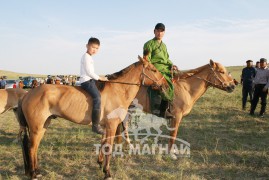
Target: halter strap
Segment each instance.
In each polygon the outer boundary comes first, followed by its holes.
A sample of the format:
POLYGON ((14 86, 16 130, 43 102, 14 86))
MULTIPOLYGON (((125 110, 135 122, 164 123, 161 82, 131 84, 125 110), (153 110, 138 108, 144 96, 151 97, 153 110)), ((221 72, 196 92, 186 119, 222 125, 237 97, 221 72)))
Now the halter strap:
MULTIPOLYGON (((213 73, 214 77, 221 83, 221 85, 217 84, 214 82, 208 80, 204 78, 198 77, 200 76, 192 75, 190 77, 192 76, 198 79, 202 80, 206 82, 211 86, 216 87, 224 88, 224 84, 225 82, 221 80, 217 74, 216 73, 216 72, 213 67, 209 64, 208 64, 210 68, 210 69, 213 73)), ((227 83, 233 82, 233 80, 232 80, 227 83)))
POLYGON ((155 80, 150 77, 150 76, 145 73, 145 68, 143 64, 143 68, 142 71, 140 75, 141 79, 141 83, 131 83, 127 82, 111 81, 106 81, 106 83, 111 83, 124 84, 129 85, 146 86, 144 85, 145 79, 145 77, 153 81, 153 85, 159 87, 160 87, 162 86, 157 83, 164 79, 164 77, 162 74, 162 78, 158 79, 160 80, 155 80))

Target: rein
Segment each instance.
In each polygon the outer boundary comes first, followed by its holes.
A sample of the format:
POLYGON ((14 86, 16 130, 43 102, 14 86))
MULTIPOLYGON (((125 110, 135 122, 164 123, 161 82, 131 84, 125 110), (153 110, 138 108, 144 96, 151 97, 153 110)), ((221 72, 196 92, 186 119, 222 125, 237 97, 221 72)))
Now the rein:
POLYGON ((130 83, 126 82, 112 81, 107 81, 104 83, 114 83, 121 84, 134 85, 141 86, 141 84, 137 83, 130 83))
MULTIPOLYGON (((224 88, 224 81, 222 81, 216 73, 216 72, 210 64, 208 64, 210 67, 210 69, 213 73, 214 77, 216 77, 216 79, 222 84, 220 85, 219 85, 214 82, 208 80, 204 78, 198 77, 200 76, 192 75, 188 77, 191 77, 192 76, 198 79, 202 80, 206 82, 211 86, 216 87, 224 88)), ((233 82, 233 80, 232 80, 228 82, 233 82)))
POLYGON ((154 83, 153 87, 154 86, 161 87, 158 83, 160 81, 164 79, 164 76, 158 80, 155 80, 150 77, 150 76, 145 73, 145 68, 143 64, 143 68, 141 73, 140 76, 141 78, 143 75, 143 79, 140 81, 143 83, 131 83, 127 82, 111 81, 106 81, 106 83, 110 83, 123 84, 129 85, 146 86, 144 85, 145 79, 145 77, 153 81, 154 83))

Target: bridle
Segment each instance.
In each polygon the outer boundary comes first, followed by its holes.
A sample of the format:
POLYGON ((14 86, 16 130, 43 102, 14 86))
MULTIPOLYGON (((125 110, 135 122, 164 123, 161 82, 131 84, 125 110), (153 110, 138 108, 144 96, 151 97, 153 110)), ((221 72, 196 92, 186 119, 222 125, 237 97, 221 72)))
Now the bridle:
MULTIPOLYGON (((225 86, 224 86, 226 82, 222 81, 219 76, 218 76, 216 72, 223 73, 215 70, 214 69, 211 65, 212 64, 208 64, 210 67, 211 73, 212 71, 211 75, 213 72, 214 77, 221 83, 221 85, 219 84, 215 84, 217 83, 208 80, 204 78, 198 77, 200 76, 192 75, 192 76, 196 77, 196 78, 204 81, 210 85, 208 86, 217 87, 215 88, 225 89, 225 86)), ((227 83, 229 83, 233 82, 233 80, 232 80, 227 83)))
MULTIPOLYGON (((108 83, 116 83, 120 84, 133 85, 142 86, 146 86, 145 84, 145 80, 146 78, 151 80, 153 83, 154 84, 150 86, 152 86, 159 87, 157 88, 162 88, 162 85, 159 85, 159 82, 163 80, 164 78, 163 74, 162 77, 159 79, 155 80, 152 78, 147 74, 146 75, 145 69, 148 68, 144 66, 144 65, 143 63, 142 73, 141 71, 140 77, 141 83, 131 83, 127 82, 111 81, 105 81, 108 83)), ((156 70, 150 69, 151 71, 155 71, 156 73, 156 70)))
MULTIPOLYGON (((153 83, 154 84, 150 86, 155 86, 160 88, 162 86, 158 84, 160 83, 159 82, 163 80, 164 78, 163 74, 162 77, 158 80, 159 79, 155 80, 150 77, 150 76, 145 73, 145 68, 143 64, 142 74, 141 72, 140 78, 143 86, 145 86, 145 80, 146 78, 150 79, 153 83)), ((156 70, 151 69, 151 71, 157 72, 156 71, 156 70)))

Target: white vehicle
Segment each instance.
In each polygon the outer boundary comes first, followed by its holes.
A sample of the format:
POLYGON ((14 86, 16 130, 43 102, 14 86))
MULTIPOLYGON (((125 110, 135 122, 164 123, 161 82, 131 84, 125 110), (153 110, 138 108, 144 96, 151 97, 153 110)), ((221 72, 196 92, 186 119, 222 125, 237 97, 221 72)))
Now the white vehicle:
POLYGON ((7 81, 6 79, 6 84, 5 88, 8 89, 9 88, 13 88, 14 82, 16 83, 16 87, 18 87, 18 80, 12 80, 8 79, 7 81))

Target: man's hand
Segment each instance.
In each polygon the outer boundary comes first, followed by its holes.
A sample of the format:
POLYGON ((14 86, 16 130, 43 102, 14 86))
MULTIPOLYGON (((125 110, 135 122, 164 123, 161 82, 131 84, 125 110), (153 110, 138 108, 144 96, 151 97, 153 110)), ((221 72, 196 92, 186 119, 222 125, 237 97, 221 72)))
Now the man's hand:
POLYGON ((266 87, 264 87, 263 90, 263 92, 266 92, 268 88, 266 87))
POLYGON ((100 76, 99 80, 102 81, 109 81, 107 77, 101 76, 100 76))
POLYGON ((178 71, 178 67, 176 65, 172 65, 172 70, 178 71))

